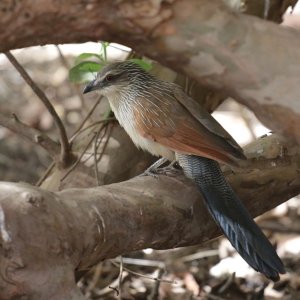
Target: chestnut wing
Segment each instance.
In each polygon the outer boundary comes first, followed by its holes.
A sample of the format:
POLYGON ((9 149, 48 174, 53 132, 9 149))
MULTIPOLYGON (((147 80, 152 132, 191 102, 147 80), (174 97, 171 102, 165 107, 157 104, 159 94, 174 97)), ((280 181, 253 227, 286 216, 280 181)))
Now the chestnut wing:
POLYGON ((202 156, 229 164, 235 164, 236 159, 240 159, 244 157, 241 149, 230 136, 209 113, 206 113, 200 108, 198 117, 196 109, 199 107, 189 103, 188 108, 182 104, 183 100, 178 101, 177 96, 168 93, 164 93, 153 90, 151 94, 151 101, 147 98, 139 97, 139 105, 134 107, 134 111, 136 126, 139 134, 146 138, 154 141, 176 152, 192 155, 202 156))

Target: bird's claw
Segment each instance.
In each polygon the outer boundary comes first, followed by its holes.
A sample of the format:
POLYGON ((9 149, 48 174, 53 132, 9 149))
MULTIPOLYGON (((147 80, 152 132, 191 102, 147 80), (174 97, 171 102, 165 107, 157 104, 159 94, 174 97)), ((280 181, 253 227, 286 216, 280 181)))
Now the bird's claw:
POLYGON ((163 175, 173 177, 177 176, 181 173, 180 169, 176 166, 178 162, 174 161, 170 163, 166 166, 164 167, 160 167, 166 163, 166 160, 163 160, 161 159, 149 167, 145 172, 140 175, 143 176, 150 176, 157 179, 160 176, 158 175, 163 175))
POLYGON ((143 172, 140 176, 150 176, 157 179, 159 176, 158 170, 156 169, 151 169, 151 167, 149 168, 143 172))

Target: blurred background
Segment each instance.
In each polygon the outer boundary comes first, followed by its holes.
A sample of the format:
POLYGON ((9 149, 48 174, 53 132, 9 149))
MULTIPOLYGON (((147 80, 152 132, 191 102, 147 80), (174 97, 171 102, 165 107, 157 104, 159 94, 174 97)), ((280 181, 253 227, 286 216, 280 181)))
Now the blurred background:
MULTIPOLYGON (((299 263, 300 245, 300 213, 299 198, 294 198, 286 203, 258 218, 258 222, 277 249, 287 268, 288 274, 283 276, 280 282, 273 284, 251 269, 234 251, 227 240, 220 238, 200 246, 183 248, 165 251, 157 251, 148 249, 123 256, 124 267, 121 299, 300 299, 300 267, 299 263), (152 279, 161 277, 161 281, 152 279)), ((136 57, 151 66, 151 71, 163 79, 174 81, 184 87, 187 80, 157 64, 132 53, 129 48, 116 44, 91 43, 62 45, 57 46, 51 45, 16 50, 12 52, 40 88, 44 91, 62 120, 70 137, 77 131, 79 125, 97 101, 97 95, 82 96, 83 82, 94 77, 93 63, 99 63, 99 55, 103 58, 104 52, 106 61, 123 60, 129 57, 136 57)), ((0 54, 0 112, 8 116, 14 114, 24 123, 45 133, 58 141, 58 136, 51 116, 29 86, 23 80, 4 55, 0 54)), ((21 181, 36 184, 51 164, 51 159, 43 149, 22 138, 4 127, 0 127, 0 181, 21 181)), ((118 153, 121 143, 127 143, 130 150, 134 147, 115 122, 105 98, 101 102, 91 117, 90 126, 101 119, 112 119, 113 134, 105 133, 108 146, 100 156, 101 163, 100 182, 93 181, 94 171, 91 167, 93 159, 89 152, 92 147, 85 150, 86 160, 82 161, 82 168, 91 168, 90 172, 86 170, 80 174, 89 174, 89 178, 85 177, 81 182, 82 187, 86 187, 115 182, 127 179, 142 172, 155 159, 141 152, 137 160, 130 160, 127 164, 128 173, 117 174, 114 172, 112 152, 118 153), (114 173, 108 177, 109 172, 114 173)), ((214 110, 213 115, 234 138, 242 146, 264 135, 269 134, 270 130, 261 124, 250 110, 231 99, 224 100, 221 95, 213 95, 208 91, 204 92, 190 83, 191 94, 206 93, 206 97, 202 99, 209 110, 214 110)), ((120 257, 114 260, 101 263, 79 278, 78 285, 88 299, 117 299, 120 257)), ((285 25, 299 27, 299 4, 291 15, 289 10, 284 20, 285 25)), ((78 185, 73 176, 64 186, 55 186, 51 183, 52 191, 78 185)), ((106 146, 102 139, 102 147, 106 146)))

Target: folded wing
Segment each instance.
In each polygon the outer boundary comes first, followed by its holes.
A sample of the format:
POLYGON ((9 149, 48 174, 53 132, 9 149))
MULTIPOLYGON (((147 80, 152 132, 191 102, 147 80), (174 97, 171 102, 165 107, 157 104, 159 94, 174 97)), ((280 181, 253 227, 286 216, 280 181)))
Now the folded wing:
POLYGON ((210 158, 228 164, 236 164, 237 160, 245 158, 242 150, 234 140, 210 114, 204 110, 192 99, 188 97, 177 87, 170 93, 164 93, 160 91, 152 91, 152 99, 156 99, 156 102, 150 102, 145 99, 140 99, 145 113, 141 113, 141 106, 136 110, 135 114, 138 131, 141 135, 158 143, 176 152, 184 154, 190 154, 210 158))

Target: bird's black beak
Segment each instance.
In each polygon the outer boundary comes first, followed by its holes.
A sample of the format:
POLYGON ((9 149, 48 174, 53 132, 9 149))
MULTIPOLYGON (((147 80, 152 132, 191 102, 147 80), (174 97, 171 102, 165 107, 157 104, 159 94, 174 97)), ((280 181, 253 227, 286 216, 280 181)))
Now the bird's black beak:
POLYGON ((89 82, 85 87, 83 91, 83 94, 85 94, 92 91, 96 90, 98 88, 96 80, 92 80, 94 81, 89 82))

